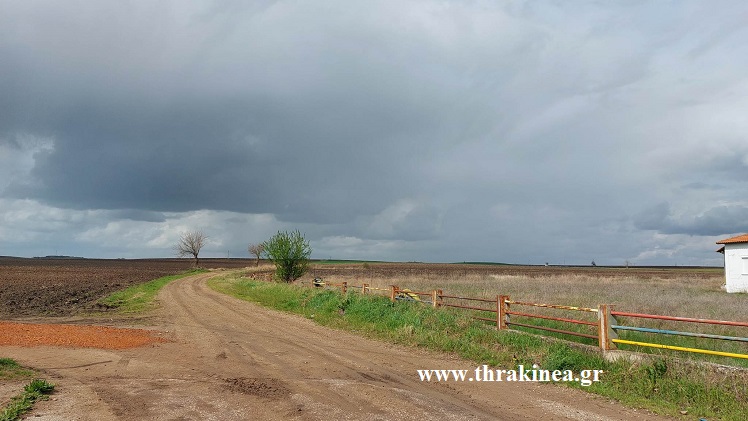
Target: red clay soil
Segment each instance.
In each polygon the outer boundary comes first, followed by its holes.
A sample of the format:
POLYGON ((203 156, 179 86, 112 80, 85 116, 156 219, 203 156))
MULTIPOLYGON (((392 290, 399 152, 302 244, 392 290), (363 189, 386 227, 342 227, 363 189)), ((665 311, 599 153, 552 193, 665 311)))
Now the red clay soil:
POLYGON ((156 336, 155 332, 139 329, 132 329, 97 326, 51 324, 39 324, 4 322, 0 322, 0 346, 10 345, 27 347, 38 346, 49 346, 97 348, 104 349, 124 349, 138 347, 157 342, 167 342, 164 338, 156 336))

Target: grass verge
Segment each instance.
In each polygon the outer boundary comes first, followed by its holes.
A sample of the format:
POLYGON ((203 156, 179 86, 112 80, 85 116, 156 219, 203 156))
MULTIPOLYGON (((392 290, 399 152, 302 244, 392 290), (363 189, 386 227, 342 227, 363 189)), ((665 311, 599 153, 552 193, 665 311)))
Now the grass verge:
POLYGON ((120 291, 115 292, 106 297, 99 300, 100 304, 113 309, 120 313, 138 313, 152 308, 155 297, 163 287, 174 280, 200 273, 208 272, 203 269, 196 269, 181 274, 166 276, 144 283, 132 286, 120 291))
POLYGON ((33 371, 28 369, 21 366, 13 360, 9 358, 0 358, 0 380, 13 380, 33 377, 34 373, 33 371))
MULTIPOLYGON (((40 399, 45 399, 47 395, 53 391, 54 385, 48 383, 44 380, 38 379, 34 379, 24 387, 24 391, 20 394, 12 398, 5 407, 0 409, 0 421, 13 421, 19 418, 23 414, 30 410, 35 402, 40 399)), ((0 380, 6 381, 10 381, 33 377, 36 373, 32 370, 21 366, 15 361, 9 358, 0 358, 0 380)))
POLYGON ((47 399, 47 396, 53 391, 55 386, 42 379, 34 379, 24 387, 24 391, 20 394, 12 398, 10 403, 0 412, 0 421, 15 421, 23 414, 31 410, 35 402, 41 399, 47 399))
POLYGON ((745 370, 731 369, 722 370, 710 365, 696 364, 664 356, 654 356, 638 363, 623 359, 613 362, 606 361, 599 351, 592 348, 515 331, 498 331, 457 312, 404 302, 391 303, 387 298, 354 294, 342 295, 337 291, 312 289, 283 284, 254 281, 229 276, 210 280, 208 284, 215 290, 272 308, 302 315, 313 319, 321 325, 353 331, 375 338, 406 345, 422 347, 442 352, 454 353, 475 363, 515 369, 518 364, 531 365, 536 362, 543 369, 580 371, 586 369, 601 369, 605 371, 601 381, 583 389, 620 401, 626 405, 649 409, 660 414, 675 415, 686 411, 690 416, 728 420, 748 420, 748 375, 745 370))

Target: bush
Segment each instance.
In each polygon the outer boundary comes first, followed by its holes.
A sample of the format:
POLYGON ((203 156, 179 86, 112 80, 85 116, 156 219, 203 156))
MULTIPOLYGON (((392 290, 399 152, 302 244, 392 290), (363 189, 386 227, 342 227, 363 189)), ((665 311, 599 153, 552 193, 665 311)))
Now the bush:
POLYGON ((279 232, 264 243, 264 253, 276 266, 275 275, 277 279, 290 283, 302 276, 306 271, 308 267, 309 259, 312 250, 309 244, 298 230, 290 232, 279 232))

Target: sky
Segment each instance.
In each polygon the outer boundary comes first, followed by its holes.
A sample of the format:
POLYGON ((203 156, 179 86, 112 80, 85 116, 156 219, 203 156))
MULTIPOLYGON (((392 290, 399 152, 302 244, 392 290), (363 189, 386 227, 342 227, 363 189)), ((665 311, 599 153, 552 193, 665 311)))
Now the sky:
POLYGON ((0 1, 0 255, 25 256, 65 255, 102 258, 172 257, 180 233, 201 229, 209 238, 202 257, 248 257, 247 244, 264 241, 279 231, 300 230, 309 241, 315 258, 440 262, 487 261, 522 264, 675 265, 723 265, 715 241, 748 231, 748 4, 743 1, 441 1, 419 0, 365 1, 134 1, 0 1))

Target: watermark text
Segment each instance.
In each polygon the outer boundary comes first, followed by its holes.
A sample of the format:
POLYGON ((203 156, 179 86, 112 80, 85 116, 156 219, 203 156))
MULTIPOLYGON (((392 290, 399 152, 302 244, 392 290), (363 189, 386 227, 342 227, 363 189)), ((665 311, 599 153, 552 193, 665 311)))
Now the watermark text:
POLYGON ((502 369, 492 368, 487 365, 477 366, 475 370, 457 369, 421 369, 417 370, 420 380, 426 382, 445 382, 449 381, 460 382, 466 381, 471 382, 575 382, 585 387, 600 381, 600 377, 605 371, 595 369, 575 371, 571 370, 544 370, 534 364, 531 369, 519 364, 516 369, 502 369))

